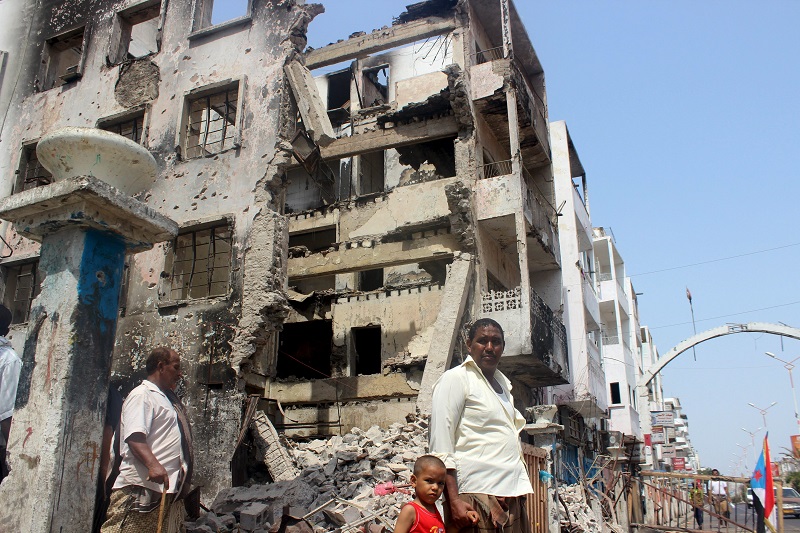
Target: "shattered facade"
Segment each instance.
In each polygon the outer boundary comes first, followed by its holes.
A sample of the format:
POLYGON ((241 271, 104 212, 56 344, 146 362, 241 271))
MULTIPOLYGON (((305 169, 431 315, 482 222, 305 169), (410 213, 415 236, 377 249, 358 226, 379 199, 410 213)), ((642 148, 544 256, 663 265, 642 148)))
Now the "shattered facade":
MULTIPOLYGON (((404 423, 407 413, 429 413, 431 386, 445 370, 463 358, 463 325, 479 317, 493 317, 505 327, 507 344, 501 367, 511 379, 519 409, 543 402, 545 387, 569 382, 558 225, 543 70, 511 1, 432 0, 410 6, 391 26, 306 51, 306 28, 322 7, 293 0, 254 1, 234 19, 215 21, 212 0, 82 1, 15 1, 10 4, 21 16, 7 25, 0 97, 6 116, 0 136, 0 169, 4 195, 50 184, 51 178, 36 160, 35 144, 44 133, 66 126, 98 127, 123 135, 147 147, 158 163, 158 179, 138 199, 180 224, 176 240, 126 258, 111 380, 125 393, 144 377, 144 361, 151 348, 165 343, 182 353, 185 378, 181 392, 192 418, 198 462, 196 481, 210 497, 231 483, 247 395, 256 395, 275 429, 290 436, 332 435, 358 427, 404 423)), ((40 356, 26 343, 31 305, 36 306, 38 246, 5 224, 2 235, 13 253, 2 260, 4 302, 15 311, 13 343, 30 365, 40 356)))

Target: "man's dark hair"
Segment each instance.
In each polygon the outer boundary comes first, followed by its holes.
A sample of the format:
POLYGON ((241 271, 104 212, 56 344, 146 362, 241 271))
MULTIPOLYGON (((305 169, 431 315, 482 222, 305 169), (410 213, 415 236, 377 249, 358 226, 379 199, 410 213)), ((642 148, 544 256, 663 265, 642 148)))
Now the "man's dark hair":
POLYGON ((159 363, 169 364, 172 357, 173 350, 167 347, 158 347, 152 350, 146 361, 146 371, 148 376, 157 371, 159 363))
POLYGON ((423 455, 416 460, 414 464, 413 472, 415 476, 419 476, 422 472, 424 470, 429 467, 433 467, 440 468, 446 470, 446 467, 443 461, 437 457, 430 455, 423 455))
POLYGON ((475 321, 470 327, 468 331, 468 340, 472 341, 474 338, 478 329, 482 327, 489 326, 493 326, 499 330, 502 339, 504 342, 504 332, 502 328, 499 323, 492 319, 488 318, 482 318, 475 321))
POLYGON ((12 314, 10 310, 5 306, 0 304, 0 336, 6 336, 9 332, 9 328, 12 321, 12 314))

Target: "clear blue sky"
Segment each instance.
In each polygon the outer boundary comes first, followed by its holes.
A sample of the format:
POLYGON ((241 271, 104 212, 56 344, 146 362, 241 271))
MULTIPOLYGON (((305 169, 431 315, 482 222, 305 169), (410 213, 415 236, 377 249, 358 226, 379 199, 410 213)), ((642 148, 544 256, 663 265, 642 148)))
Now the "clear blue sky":
MULTIPOLYGON (((588 176, 593 224, 612 229, 638 293, 642 323, 649 325, 662 354, 693 333, 685 286, 692 290, 698 332, 730 322, 767 321, 800 326, 800 288, 796 271, 800 261, 800 234, 796 231, 800 188, 796 163, 800 137, 800 31, 800 2, 731 0, 638 2, 574 0, 570 2, 520 0, 516 4, 546 73, 550 119, 566 121, 588 176), (673 268, 745 254, 751 255, 684 268, 673 268)), ((779 402, 767 415, 774 457, 789 444, 789 435, 796 433, 788 374, 783 367, 763 354, 767 349, 788 360, 800 356, 800 342, 765 335, 739 334, 698 345, 696 363, 689 352, 665 369, 665 394, 680 397, 690 423, 691 437, 704 465, 734 474, 732 465, 751 438, 739 428, 754 430, 763 424, 761 416, 748 402, 764 407, 779 402)), ((310 25, 309 44, 315 47, 389 24, 409 1, 322 0, 327 10, 310 25)), ((755 464, 749 449, 747 467, 755 464)))

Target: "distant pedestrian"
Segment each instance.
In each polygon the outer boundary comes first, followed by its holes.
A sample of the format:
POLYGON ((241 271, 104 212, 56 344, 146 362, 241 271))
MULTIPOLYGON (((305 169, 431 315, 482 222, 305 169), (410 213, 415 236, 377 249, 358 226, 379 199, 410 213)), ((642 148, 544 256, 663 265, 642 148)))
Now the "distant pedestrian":
POLYGON ((7 461, 7 448, 15 402, 22 362, 13 349, 7 337, 12 319, 12 312, 6 307, 0 304, 0 483, 9 473, 9 467, 7 461))
POLYGON ((694 486, 689 492, 690 501, 694 509, 694 517, 698 527, 698 529, 703 529, 704 516, 703 513, 703 508, 705 500, 702 481, 697 479, 694 486))
MULTIPOLYGON (((714 507, 716 513, 725 517, 726 518, 730 518, 730 513, 728 501, 728 493, 727 482, 720 480, 712 480, 709 485, 710 487, 709 491, 714 507)), ((712 469, 712 476, 720 476, 720 472, 716 469, 712 469)))
POLYGON ((185 511, 182 499, 189 492, 193 459, 190 429, 185 409, 173 391, 181 377, 180 356, 172 349, 161 347, 153 350, 146 361, 147 379, 130 393, 123 404, 120 430, 122 461, 119 474, 113 488, 107 520, 102 529, 103 533, 157 532, 162 508, 164 512, 161 523, 164 533, 182 531, 185 511))

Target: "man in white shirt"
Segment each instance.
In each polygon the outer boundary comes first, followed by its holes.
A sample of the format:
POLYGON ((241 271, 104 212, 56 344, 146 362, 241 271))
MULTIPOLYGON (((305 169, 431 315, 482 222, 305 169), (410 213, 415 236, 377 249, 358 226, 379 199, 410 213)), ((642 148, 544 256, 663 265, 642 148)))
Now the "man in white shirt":
MULTIPOLYGON (((720 480, 712 480, 710 483, 710 490, 709 490, 716 513, 720 514, 728 518, 730 517, 730 512, 728 506, 728 493, 727 482, 720 480)), ((712 469, 712 476, 719 476, 720 472, 716 469, 712 469)))
POLYGON ((12 319, 12 312, 6 307, 0 304, 0 483, 8 475, 9 471, 7 460, 7 444, 9 436, 22 362, 13 349, 10 342, 6 339, 12 319))
POLYGON ((180 528, 183 521, 183 503, 178 499, 188 492, 191 472, 191 436, 184 410, 173 391, 181 377, 179 355, 172 349, 161 347, 153 350, 146 361, 147 379, 130 393, 123 404, 120 429, 122 461, 119 474, 114 485, 106 521, 102 528, 103 533, 157 531, 162 492, 167 493, 163 519, 164 531, 170 533, 180 528))
POLYGON ((533 492, 522 455, 519 433, 526 422, 524 417, 514 408, 510 382, 497 368, 504 346, 504 335, 501 326, 492 319, 480 319, 470 327, 467 344, 470 355, 461 365, 445 372, 434 386, 429 436, 431 454, 441 458, 447 469, 445 493, 445 522, 463 531, 501 530, 507 533, 530 532, 530 524, 526 515, 524 497, 533 492), (477 524, 467 516, 470 511, 477 511, 479 518, 477 524))

